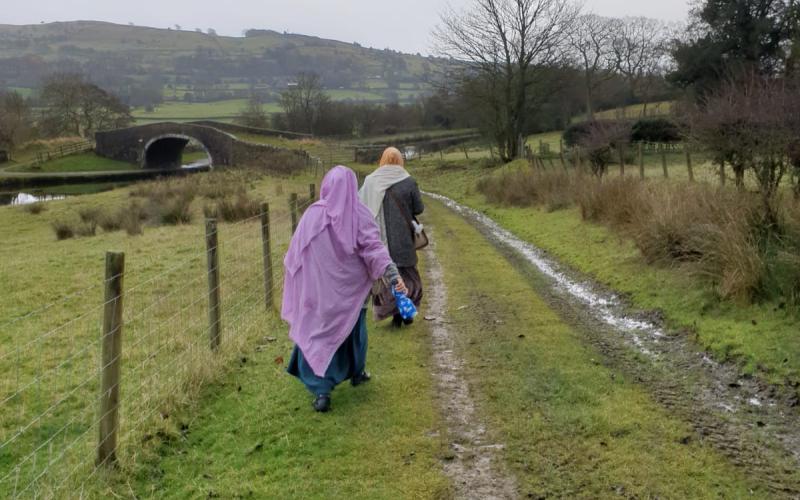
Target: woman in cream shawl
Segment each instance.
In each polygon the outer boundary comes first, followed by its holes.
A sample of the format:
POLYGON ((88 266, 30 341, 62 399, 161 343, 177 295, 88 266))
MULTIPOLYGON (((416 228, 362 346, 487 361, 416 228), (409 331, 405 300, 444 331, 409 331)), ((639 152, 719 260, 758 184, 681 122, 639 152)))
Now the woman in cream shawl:
MULTIPOLYGON (((423 295, 422 284, 417 268, 418 261, 414 241, 414 233, 417 223, 416 218, 424 209, 420 191, 416 182, 405 169, 403 154, 397 149, 392 147, 385 150, 380 161, 380 167, 367 177, 359 193, 361 200, 368 208, 378 224, 382 241, 387 245, 391 258, 397 265, 404 282, 409 291, 408 296, 418 308, 423 295)), ((377 321, 392 317, 394 326, 400 327, 404 324, 410 324, 413 320, 404 321, 397 311, 390 287, 385 284, 373 295, 374 313, 377 321)))

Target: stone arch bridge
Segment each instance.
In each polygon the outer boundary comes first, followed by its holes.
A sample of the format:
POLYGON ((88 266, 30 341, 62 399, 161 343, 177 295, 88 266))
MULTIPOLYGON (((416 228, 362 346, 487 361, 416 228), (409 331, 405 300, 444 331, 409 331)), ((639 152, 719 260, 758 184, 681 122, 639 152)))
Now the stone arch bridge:
POLYGON ((222 128, 230 128, 225 124, 213 125, 209 124, 164 122, 95 133, 96 153, 101 156, 136 164, 145 169, 172 169, 181 167, 183 150, 192 139, 198 142, 206 152, 211 161, 211 168, 223 168, 229 166, 250 166, 276 173, 292 173, 306 166, 310 160, 309 155, 304 151, 281 148, 243 141, 222 128))

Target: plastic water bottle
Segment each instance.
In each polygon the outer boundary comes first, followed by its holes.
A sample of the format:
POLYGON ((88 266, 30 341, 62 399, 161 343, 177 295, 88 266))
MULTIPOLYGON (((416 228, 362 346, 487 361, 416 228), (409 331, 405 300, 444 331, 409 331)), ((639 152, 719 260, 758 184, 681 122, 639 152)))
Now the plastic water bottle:
POLYGON ((413 319, 417 314, 417 310, 412 301, 408 298, 406 294, 397 291, 395 287, 396 282, 392 282, 392 289, 395 299, 397 308, 402 318, 405 320, 413 319))

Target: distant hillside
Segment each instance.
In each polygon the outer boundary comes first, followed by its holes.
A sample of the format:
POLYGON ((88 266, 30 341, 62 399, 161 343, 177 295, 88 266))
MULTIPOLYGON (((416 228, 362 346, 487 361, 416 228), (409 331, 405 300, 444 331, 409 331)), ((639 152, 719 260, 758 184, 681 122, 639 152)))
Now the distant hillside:
POLYGON ((250 30, 245 37, 228 37, 175 29, 160 29, 90 21, 76 21, 24 26, 0 25, 0 87, 27 89, 36 88, 45 75, 58 71, 83 71, 94 81, 131 99, 134 105, 147 104, 136 100, 152 100, 154 92, 161 92, 164 99, 192 102, 203 102, 248 97, 254 90, 268 101, 276 99, 275 93, 290 84, 299 71, 314 71, 321 75, 327 88, 339 91, 338 99, 409 100, 427 91, 429 81, 444 64, 442 60, 386 50, 369 49, 353 44, 301 35, 285 34, 267 30, 250 30))

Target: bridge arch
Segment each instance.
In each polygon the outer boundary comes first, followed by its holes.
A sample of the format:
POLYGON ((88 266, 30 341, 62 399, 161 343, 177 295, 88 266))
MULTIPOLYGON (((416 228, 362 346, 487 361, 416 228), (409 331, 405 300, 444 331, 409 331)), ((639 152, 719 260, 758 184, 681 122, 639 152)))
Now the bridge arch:
POLYGON ((145 145, 141 157, 141 167, 147 169, 180 168, 183 164, 183 153, 187 145, 194 140, 205 152, 209 160, 211 168, 214 166, 214 160, 212 155, 207 146, 200 140, 186 134, 174 133, 167 133, 151 138, 145 145))

